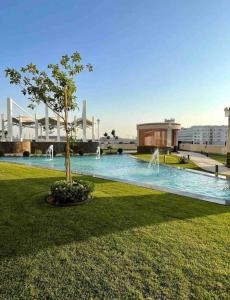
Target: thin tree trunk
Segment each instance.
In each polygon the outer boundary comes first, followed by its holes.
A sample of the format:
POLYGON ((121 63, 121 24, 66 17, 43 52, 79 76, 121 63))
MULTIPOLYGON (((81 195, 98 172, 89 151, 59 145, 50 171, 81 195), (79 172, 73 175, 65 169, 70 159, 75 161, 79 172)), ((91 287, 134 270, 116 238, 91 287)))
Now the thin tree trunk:
POLYGON ((65 160, 66 176, 66 180, 67 182, 72 184, 71 168, 70 165, 70 148, 69 139, 68 122, 68 102, 67 87, 65 87, 64 92, 64 104, 65 120, 64 124, 65 123, 66 141, 66 147, 65 160))

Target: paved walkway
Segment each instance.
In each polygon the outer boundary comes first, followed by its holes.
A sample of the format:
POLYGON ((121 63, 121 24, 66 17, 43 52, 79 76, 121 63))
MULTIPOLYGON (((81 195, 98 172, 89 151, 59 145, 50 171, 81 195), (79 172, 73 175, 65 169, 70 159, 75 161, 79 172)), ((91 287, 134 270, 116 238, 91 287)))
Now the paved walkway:
POLYGON ((208 157, 205 155, 198 153, 186 151, 179 151, 179 153, 175 155, 181 156, 185 156, 186 158, 189 154, 190 158, 190 160, 194 162, 196 165, 205 170, 210 172, 215 173, 215 165, 218 165, 219 167, 219 173, 221 174, 230 176, 230 168, 225 167, 224 164, 221 163, 213 159, 208 157))

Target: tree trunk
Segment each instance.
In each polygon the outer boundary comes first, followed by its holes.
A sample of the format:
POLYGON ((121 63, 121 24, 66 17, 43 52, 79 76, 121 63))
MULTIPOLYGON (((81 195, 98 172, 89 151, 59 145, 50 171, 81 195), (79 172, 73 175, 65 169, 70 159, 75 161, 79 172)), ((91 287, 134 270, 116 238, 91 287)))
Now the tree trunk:
POLYGON ((70 163, 70 147, 69 138, 68 121, 68 102, 67 87, 65 87, 64 92, 64 104, 65 120, 64 124, 65 123, 66 141, 66 145, 65 160, 66 176, 66 180, 67 182, 72 184, 71 168, 70 163))

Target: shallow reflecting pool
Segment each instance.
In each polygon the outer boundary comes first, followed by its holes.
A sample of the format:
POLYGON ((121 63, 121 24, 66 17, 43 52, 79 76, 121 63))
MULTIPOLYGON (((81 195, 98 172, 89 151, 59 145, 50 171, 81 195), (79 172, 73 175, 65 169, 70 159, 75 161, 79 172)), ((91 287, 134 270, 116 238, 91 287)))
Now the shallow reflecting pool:
MULTIPOLYGON (((162 190, 174 192, 180 194, 188 195, 202 199, 218 202, 214 200, 223 200, 230 200, 230 181, 191 172, 163 165, 160 164, 159 175, 157 171, 157 166, 154 165, 148 168, 148 163, 140 161, 128 155, 106 155, 101 157, 101 159, 96 159, 95 156, 80 156, 71 158, 72 166, 72 171, 78 171, 79 172, 93 175, 104 176, 108 178, 127 181, 134 183, 148 186, 162 190)), ((44 157, 31 157, 27 158, 19 157, 1 157, 0 161, 6 161, 20 163, 28 165, 39 166, 53 169, 64 170, 64 157, 55 157, 52 161, 44 157)))

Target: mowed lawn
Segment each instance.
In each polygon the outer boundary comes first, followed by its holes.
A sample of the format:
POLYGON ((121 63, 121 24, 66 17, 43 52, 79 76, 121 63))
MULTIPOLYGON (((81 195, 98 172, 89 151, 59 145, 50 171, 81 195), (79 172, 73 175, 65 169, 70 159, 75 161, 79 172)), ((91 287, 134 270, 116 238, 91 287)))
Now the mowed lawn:
POLYGON ((175 195, 125 184, 88 177, 95 185, 94 200, 84 205, 62 208, 50 206, 43 201, 51 183, 55 180, 63 177, 64 173, 60 172, 5 163, 0 163, 0 299, 144 299, 229 299, 230 225, 230 207, 222 206, 175 195))
MULTIPOLYGON (((198 167, 195 163, 190 160, 188 160, 188 163, 182 164, 179 163, 179 157, 175 155, 171 154, 170 155, 166 155, 166 160, 164 160, 164 155, 160 155, 159 157, 160 163, 163 163, 169 165, 173 167, 178 167, 192 169, 196 170, 200 170, 204 171, 202 169, 198 167)), ((141 154, 137 153, 132 155, 136 157, 137 158, 146 161, 150 161, 152 154, 141 154)))
POLYGON ((211 154, 210 152, 209 157, 214 159, 224 164, 226 164, 226 155, 220 154, 211 154))

